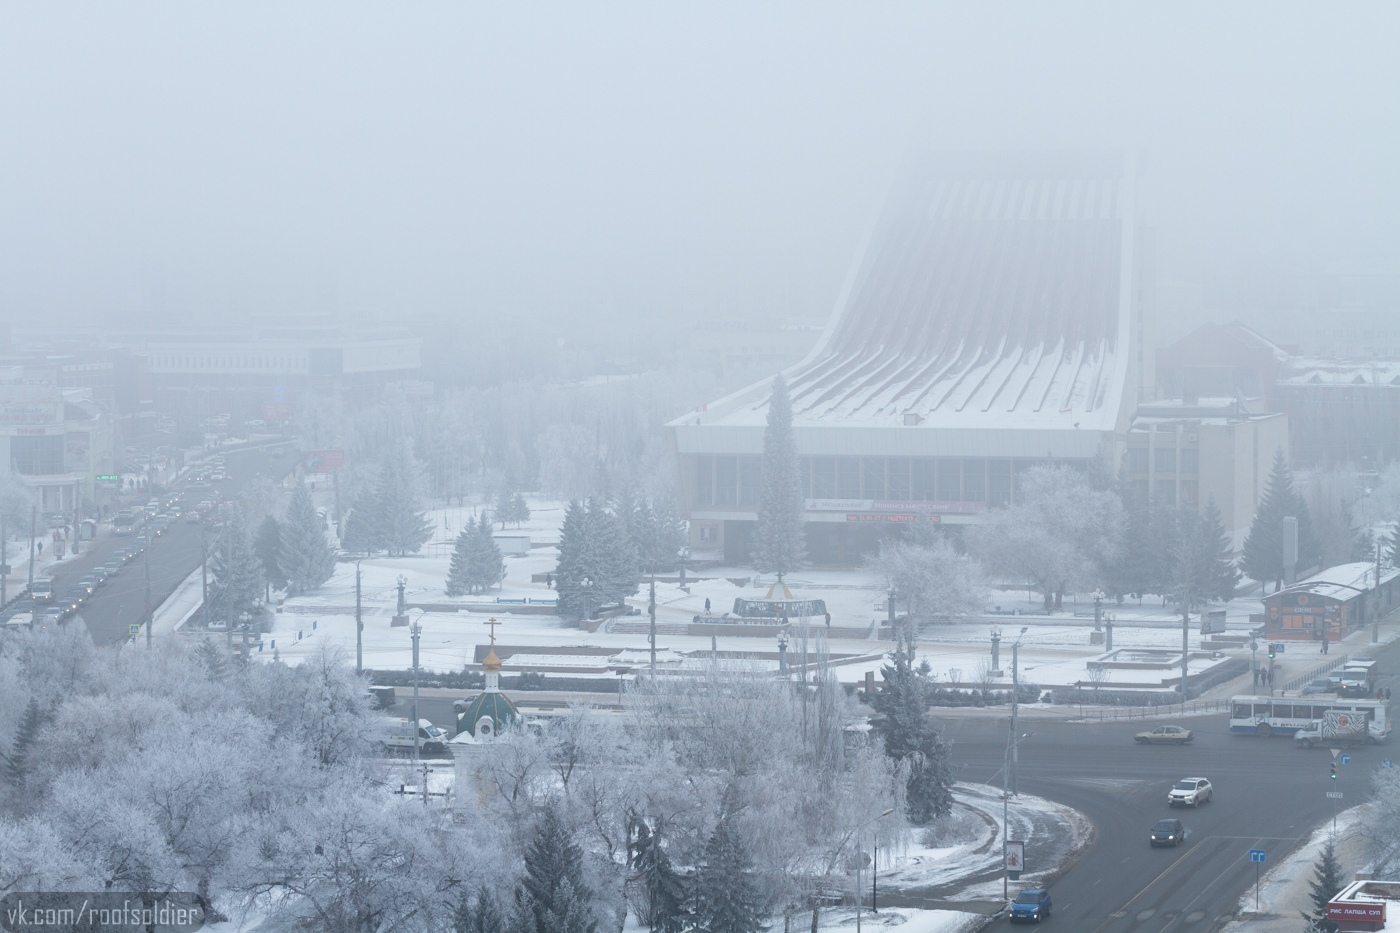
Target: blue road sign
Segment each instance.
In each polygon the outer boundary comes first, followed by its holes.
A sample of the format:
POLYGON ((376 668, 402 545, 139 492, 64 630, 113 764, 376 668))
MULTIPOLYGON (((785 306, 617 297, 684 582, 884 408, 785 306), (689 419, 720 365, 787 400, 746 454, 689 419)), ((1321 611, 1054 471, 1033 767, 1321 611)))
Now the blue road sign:
POLYGON ((1256 863, 1262 863, 1266 861, 1266 853, 1264 849, 1250 849, 1250 861, 1256 863))
POLYGON ((1349 764, 1351 760, 1351 756, 1347 753, 1343 753, 1339 759, 1341 764, 1345 765, 1349 764))
POLYGON ((1383 768, 1391 768, 1393 765, 1393 760, 1389 758, 1383 758, 1381 764, 1383 768))

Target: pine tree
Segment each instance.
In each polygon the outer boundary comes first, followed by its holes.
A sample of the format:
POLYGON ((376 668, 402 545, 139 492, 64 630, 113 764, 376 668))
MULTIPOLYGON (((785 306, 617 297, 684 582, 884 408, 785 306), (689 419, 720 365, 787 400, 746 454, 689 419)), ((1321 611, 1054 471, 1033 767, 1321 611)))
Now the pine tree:
POLYGON ((213 639, 205 637, 197 643, 194 653, 196 658, 203 668, 209 680, 216 682, 224 680, 228 672, 228 658, 225 649, 216 644, 213 639))
POLYGON ((389 457, 382 468, 375 492, 375 513, 378 519, 379 546, 373 550, 383 550, 393 557, 418 552, 434 533, 435 525, 421 508, 411 455, 405 451, 402 455, 389 457))
POLYGON ((556 587, 561 615, 577 619, 589 618, 597 607, 617 602, 637 592, 640 577, 635 552, 624 527, 615 514, 599 499, 590 499, 587 503, 571 502, 566 512, 560 536, 560 556, 556 571, 556 587))
POLYGON ((288 507, 285 521, 281 528, 281 539, 279 564, 286 576, 286 585, 290 595, 298 595, 320 587, 334 574, 336 553, 327 540, 322 519, 317 513, 309 490, 302 484, 294 493, 288 507))
POLYGON ((6 757, 5 768, 5 779, 12 788, 22 788, 27 780, 29 769, 29 758, 42 723, 42 713, 37 699, 31 696, 19 724, 10 752, 6 757))
POLYGON ((464 898, 458 905, 453 917, 452 933, 503 933, 505 921, 495 899, 487 888, 482 885, 470 899, 464 898))
POLYGON ((484 511, 475 529, 475 537, 470 552, 470 562, 468 566, 468 584, 471 592, 484 592, 500 583, 505 574, 505 564, 502 553, 494 538, 492 522, 484 511))
POLYGON ((703 933, 759 933, 767 929, 762 896, 753 876, 753 866, 746 841, 741 838, 726 817, 719 822, 706 844, 702 864, 697 873, 693 894, 694 929, 703 933))
POLYGON ((631 864, 634 876, 644 892, 645 910, 639 918, 649 929, 663 933, 682 933, 685 927, 687 895, 685 880, 675 869, 662 843, 662 826, 659 821, 656 831, 652 832, 644 822, 638 822, 636 839, 631 864))
POLYGON ((1269 479, 1242 549, 1240 566, 1249 577, 1263 584, 1271 580, 1281 585, 1285 569, 1283 563, 1283 519, 1287 516, 1296 516, 1298 528, 1298 557, 1297 570, 1304 570, 1315 565, 1320 556, 1320 546, 1313 531, 1307 508, 1296 488, 1284 452, 1280 449, 1276 454, 1269 479))
POLYGON ((376 500, 371 490, 362 493, 356 498, 343 522, 341 541, 343 549, 351 553, 368 555, 383 550, 383 536, 380 530, 380 524, 376 500))
POLYGON ((518 528, 530 519, 531 511, 522 493, 516 490, 507 506, 506 518, 518 528))
POLYGON ((1230 537, 1224 526, 1223 518, 1214 498, 1210 496, 1202 517, 1201 532, 1212 554, 1213 571, 1206 595, 1220 601, 1227 601, 1233 598, 1240 579, 1240 575, 1230 537))
POLYGON ((525 853, 525 876, 517 887, 516 901, 522 908, 518 918, 526 922, 525 929, 515 933, 595 933, 597 925, 589 909, 591 893, 583 882, 583 852, 554 807, 545 808, 535 829, 535 834, 525 853))
POLYGON ((760 494, 753 555, 754 566, 760 573, 776 573, 781 581, 784 575, 801 567, 805 559, 804 497, 793 427, 792 408, 784 378, 780 373, 773 382, 764 437, 760 476, 760 494))
POLYGON ((891 657, 891 663, 882 667, 882 687, 871 700, 871 706, 882 716, 874 725, 884 740, 886 753, 909 772, 906 782, 906 810, 909 821, 916 825, 922 825, 951 811, 953 783, 948 761, 948 748, 927 714, 929 689, 926 663, 916 669, 914 647, 902 639, 891 657))
POLYGON ((1308 923, 1308 933, 1336 933, 1337 924, 1327 919, 1328 913, 1328 904, 1344 886, 1342 868, 1336 857, 1333 842, 1329 840, 1326 844, 1314 869, 1314 878, 1310 885, 1310 896, 1315 912, 1311 915, 1304 913, 1304 918, 1308 923))
POLYGON ((471 567, 473 560, 473 554, 478 538, 476 523, 468 522, 459 533, 455 540, 445 588, 446 595, 454 598, 471 592, 471 567))
POLYGON ((240 511, 235 511, 224 527, 219 539, 213 546, 209 563, 209 619, 222 621, 230 627, 240 624, 240 616, 258 616, 265 583, 261 564, 254 550, 240 511))
POLYGON ((255 536, 254 549, 263 568, 265 580, 275 589, 287 589, 287 580, 280 563, 281 537, 281 525, 273 515, 266 515, 259 525, 255 536))
POLYGON ((1383 539, 1383 546, 1385 550, 1385 555, 1391 567, 1396 567, 1400 566, 1400 521, 1397 521, 1391 533, 1387 538, 1383 539))
POLYGON ((510 505, 513 495, 513 488, 506 482, 497 488, 494 495, 492 510, 500 524, 503 531, 510 516, 510 505))

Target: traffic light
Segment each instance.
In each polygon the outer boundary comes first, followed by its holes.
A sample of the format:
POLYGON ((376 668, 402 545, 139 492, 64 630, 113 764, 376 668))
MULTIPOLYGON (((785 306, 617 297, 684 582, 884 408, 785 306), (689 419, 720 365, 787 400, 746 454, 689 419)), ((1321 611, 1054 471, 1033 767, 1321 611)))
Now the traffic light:
POLYGON ((1276 651, 1276 647, 1274 643, 1269 643, 1269 651, 1268 655, 1271 661, 1275 658, 1276 651))
POLYGON ((1337 766, 1334 761, 1330 766, 1330 775, 1331 779, 1335 781, 1337 778, 1337 766))

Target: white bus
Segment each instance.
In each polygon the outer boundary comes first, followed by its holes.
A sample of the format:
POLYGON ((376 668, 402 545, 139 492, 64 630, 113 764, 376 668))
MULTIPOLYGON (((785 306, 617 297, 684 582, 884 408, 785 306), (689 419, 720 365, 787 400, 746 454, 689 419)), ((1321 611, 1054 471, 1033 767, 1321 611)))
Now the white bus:
POLYGON ((1322 720, 1328 711, 1338 711, 1364 716, 1372 734, 1384 736, 1389 733, 1387 704, 1384 700, 1353 698, 1336 698, 1324 695, 1308 697, 1264 696, 1241 695, 1231 698, 1229 727, 1232 732, 1254 734, 1265 737, 1275 734, 1291 735, 1314 721, 1322 720))

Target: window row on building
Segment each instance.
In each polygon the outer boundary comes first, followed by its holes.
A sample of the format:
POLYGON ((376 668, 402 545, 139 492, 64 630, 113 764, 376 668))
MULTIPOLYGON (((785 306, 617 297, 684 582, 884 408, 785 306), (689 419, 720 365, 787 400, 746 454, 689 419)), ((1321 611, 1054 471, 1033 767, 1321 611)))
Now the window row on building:
POLYGON ((1178 472, 1185 474, 1195 474, 1199 472, 1199 449, 1192 448, 1158 447, 1150 451, 1144 446, 1130 446, 1126 452, 1126 468, 1129 473, 1149 473, 1149 455, 1150 453, 1152 471, 1159 474, 1165 473, 1174 474, 1178 472))
MULTIPOLYGON (((805 499, 858 499, 896 501, 980 502, 992 507, 1010 504, 1015 499, 1016 477, 1032 467, 1052 462, 1042 459, 978 458, 846 457, 800 457, 801 480, 805 499)), ((757 507, 761 485, 760 456, 700 455, 692 456, 695 504, 702 507, 713 506, 757 507)), ((1053 461, 1082 468, 1080 461, 1053 461)))

